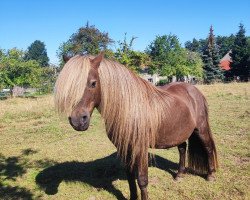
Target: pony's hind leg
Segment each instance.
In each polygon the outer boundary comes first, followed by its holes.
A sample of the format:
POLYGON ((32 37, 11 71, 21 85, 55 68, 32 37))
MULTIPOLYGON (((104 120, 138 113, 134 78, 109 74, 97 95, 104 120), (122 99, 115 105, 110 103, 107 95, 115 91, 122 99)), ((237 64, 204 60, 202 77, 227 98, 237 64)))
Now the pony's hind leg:
POLYGON ((178 172, 175 178, 175 180, 180 180, 178 179, 182 178, 186 171, 185 165, 186 157, 186 151, 187 143, 185 142, 179 145, 178 146, 179 156, 180 154, 179 161, 179 165, 178 172))
POLYGON ((208 155, 208 173, 206 178, 208 181, 212 181, 215 180, 215 173, 216 169, 214 168, 216 168, 214 158, 214 149, 213 145, 209 144, 205 146, 206 151, 208 155))

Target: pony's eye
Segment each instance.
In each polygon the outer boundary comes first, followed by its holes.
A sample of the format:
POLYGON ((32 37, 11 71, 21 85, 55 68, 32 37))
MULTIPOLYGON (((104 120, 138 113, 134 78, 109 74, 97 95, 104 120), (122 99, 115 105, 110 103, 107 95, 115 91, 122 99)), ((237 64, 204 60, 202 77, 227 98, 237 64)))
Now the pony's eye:
POLYGON ((96 81, 92 81, 94 82, 91 82, 90 86, 91 88, 95 88, 96 86, 96 81))

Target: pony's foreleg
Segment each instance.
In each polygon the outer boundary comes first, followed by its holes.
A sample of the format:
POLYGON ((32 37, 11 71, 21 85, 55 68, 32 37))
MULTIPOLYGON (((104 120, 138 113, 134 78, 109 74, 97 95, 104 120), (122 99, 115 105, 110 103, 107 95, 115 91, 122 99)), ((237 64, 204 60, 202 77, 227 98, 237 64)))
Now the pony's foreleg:
POLYGON ((175 178, 175 180, 178 180, 183 177, 183 173, 184 175, 186 171, 185 165, 186 155, 186 149, 187 143, 185 142, 179 145, 178 146, 179 156, 180 154, 179 161, 179 165, 178 172, 175 178))
POLYGON ((126 172, 129 185, 130 193, 130 200, 136 200, 138 196, 137 197, 137 193, 136 180, 135 182, 136 177, 134 167, 132 170, 128 165, 126 168, 126 172))
POLYGON ((139 164, 138 167, 138 184, 141 191, 141 200, 148 200, 148 194, 147 190, 148 180, 148 163, 147 163, 143 165, 139 164))

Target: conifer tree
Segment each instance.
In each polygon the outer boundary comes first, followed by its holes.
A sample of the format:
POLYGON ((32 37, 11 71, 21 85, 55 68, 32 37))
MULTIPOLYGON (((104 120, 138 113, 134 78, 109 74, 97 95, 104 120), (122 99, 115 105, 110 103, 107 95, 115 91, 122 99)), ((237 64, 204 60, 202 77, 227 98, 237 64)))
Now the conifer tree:
POLYGON ((244 24, 240 24, 238 33, 236 35, 232 51, 231 55, 232 59, 231 68, 230 73, 231 71, 231 76, 239 76, 241 80, 247 80, 250 75, 250 69, 249 62, 250 54, 247 41, 247 37, 245 35, 245 29, 243 25, 244 24))
POLYGON ((223 79, 223 73, 220 67, 219 66, 220 61, 219 56, 218 48, 215 41, 215 37, 213 33, 213 28, 211 25, 208 39, 208 43, 206 48, 203 53, 204 71, 204 81, 207 83, 212 83, 216 81, 219 81, 223 79))
POLYGON ((47 50, 46 50, 44 42, 39 41, 41 40, 36 40, 28 47, 28 51, 27 51, 25 56, 25 60, 35 60, 43 67, 47 67, 49 64, 49 59, 47 55, 47 50))

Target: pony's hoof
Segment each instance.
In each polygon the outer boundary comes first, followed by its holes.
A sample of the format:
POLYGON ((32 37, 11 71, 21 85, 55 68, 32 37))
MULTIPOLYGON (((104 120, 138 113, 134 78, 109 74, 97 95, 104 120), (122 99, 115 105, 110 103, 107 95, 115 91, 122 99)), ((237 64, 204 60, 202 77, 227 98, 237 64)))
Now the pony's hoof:
POLYGON ((212 182, 216 180, 214 175, 208 175, 206 179, 207 181, 212 182))

